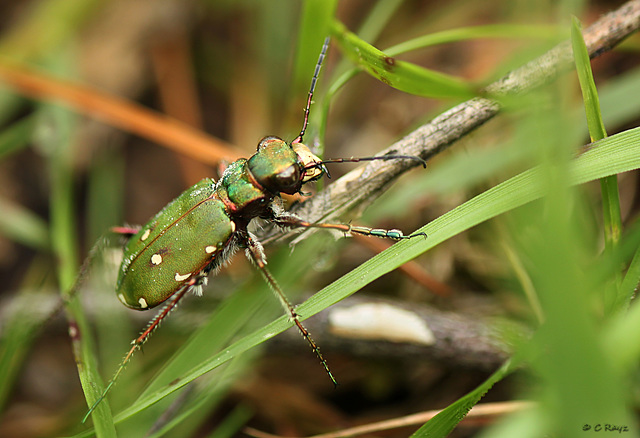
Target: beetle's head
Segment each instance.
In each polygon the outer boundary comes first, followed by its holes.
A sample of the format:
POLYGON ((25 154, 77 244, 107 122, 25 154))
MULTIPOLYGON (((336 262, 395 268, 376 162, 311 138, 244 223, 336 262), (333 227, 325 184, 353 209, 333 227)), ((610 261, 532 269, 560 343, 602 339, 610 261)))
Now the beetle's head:
POLYGON ((262 139, 259 144, 256 153, 247 161, 248 169, 257 183, 271 193, 280 193, 293 194, 299 192, 303 184, 319 179, 325 172, 325 168, 320 159, 311 152, 307 146, 299 142, 290 144, 275 136, 269 136, 262 139))

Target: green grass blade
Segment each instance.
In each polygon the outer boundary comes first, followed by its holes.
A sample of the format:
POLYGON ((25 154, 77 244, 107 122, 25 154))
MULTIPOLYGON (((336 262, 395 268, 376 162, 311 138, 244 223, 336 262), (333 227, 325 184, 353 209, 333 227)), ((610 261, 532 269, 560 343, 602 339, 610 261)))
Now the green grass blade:
MULTIPOLYGON (((548 39, 554 41, 563 36, 563 31, 556 26, 534 25, 494 24, 493 25, 475 26, 452 29, 425 35, 412 39, 390 47, 384 50, 384 54, 394 57, 412 51, 443 44, 473 39, 492 38, 502 38, 506 39, 521 38, 548 39)), ((335 95, 342 86, 358 73, 358 69, 351 69, 342 73, 333 83, 328 93, 329 97, 335 95)), ((363 33, 360 39, 365 40, 375 39, 376 33, 369 37, 363 33)))
POLYGON ((451 432, 470 410, 491 388, 494 384, 498 382, 515 369, 514 362, 508 361, 488 378, 488 379, 475 389, 448 406, 426 423, 411 436, 417 438, 424 437, 435 438, 448 436, 451 432))
MULTIPOLYGON (((590 59, 581 31, 580 21, 574 16, 572 19, 571 38, 575 62, 582 93, 585 108, 587 123, 590 135, 592 141, 597 141, 607 137, 606 131, 601 113, 598 94, 591 68, 590 59)), ((622 230, 622 224, 618 183, 616 174, 600 179, 603 204, 603 217, 606 249, 611 252, 618 245, 622 230)), ((614 297, 609 297, 609 308, 619 308, 626 304, 624 298, 628 295, 621 291, 614 297)), ((617 284, 620 280, 618 275, 617 284)))
POLYGON ((545 25, 496 24, 490 25, 474 26, 452 29, 421 36, 401 43, 388 48, 383 51, 390 56, 396 56, 408 52, 436 45, 475 39, 490 38, 517 39, 521 38, 541 40, 542 39, 555 41, 563 37, 566 32, 557 26, 545 25))
POLYGON ((377 79, 401 91, 425 97, 440 98, 469 98, 475 95, 474 88, 466 82, 458 78, 418 66, 414 64, 398 60, 385 54, 347 30, 345 25, 334 19, 332 29, 332 34, 339 43, 344 53, 359 67, 377 79))
POLYGON ((295 66, 294 71, 294 82, 293 95, 306 98, 311 78, 313 74, 320 50, 326 37, 330 35, 330 28, 337 5, 337 0, 308 0, 303 3, 302 18, 299 32, 295 66))
POLYGON ((28 146, 35 126, 35 117, 26 117, 14 123, 3 131, 0 135, 0 160, 28 146))
MULTIPOLYGON (((31 350, 33 344, 42 326, 52 313, 59 302, 54 294, 46 294, 39 288, 34 288, 29 285, 25 284, 23 288, 11 298, 10 302, 5 304, 1 310, 0 339, 0 412, 3 412, 12 391, 19 379, 17 378, 25 366, 24 362, 31 350)), ((41 260, 37 259, 32 265, 30 272, 35 272, 41 260)))
POLYGON ((228 393, 232 385, 251 365, 255 358, 255 354, 246 354, 235 358, 225 366, 220 368, 221 373, 214 373, 206 384, 199 383, 196 388, 198 393, 193 397, 180 408, 180 412, 169 421, 160 429, 147 435, 150 438, 165 436, 167 432, 182 424, 179 434, 189 436, 197 433, 202 424, 211 418, 212 409, 221 402, 228 393))
POLYGON ((590 63, 590 58, 581 31, 581 26, 579 20, 575 17, 572 18, 571 38, 575 62, 584 102, 589 131, 592 141, 599 141, 607 136, 606 130, 601 116, 599 99, 590 63))
POLYGON ((287 317, 283 316, 275 321, 243 338, 233 344, 228 348, 209 359, 182 376, 180 380, 171 386, 165 386, 145 397, 140 398, 135 404, 121 412, 115 416, 116 421, 119 422, 131 417, 146 408, 156 403, 165 397, 181 388, 206 373, 222 365, 238 355, 268 340, 292 326, 289 322, 287 317))
POLYGON ((46 250, 50 248, 49 235, 49 231, 45 221, 35 214, 23 207, 1 198, 0 200, 0 233, 13 240, 24 245, 37 249, 46 250))
MULTIPOLYGON (((548 39, 554 41, 563 36, 563 30, 555 26, 533 25, 494 24, 483 26, 475 26, 452 29, 421 36, 390 47, 383 51, 387 56, 394 57, 412 51, 441 44, 456 42, 472 39, 491 38, 503 38, 507 39, 522 38, 548 39)), ((320 116, 320 138, 324 138, 329 111, 330 103, 332 99, 345 84, 359 74, 359 68, 346 69, 342 64, 335 70, 341 73, 333 80, 325 98, 320 116)), ((358 34, 362 40, 373 40, 378 36, 375 31, 379 28, 374 25, 365 26, 366 22, 362 29, 358 34)), ((389 10, 393 11, 397 4, 389 4, 389 10)), ((390 18, 390 13, 385 10, 386 18, 390 18)))
POLYGON ((607 126, 614 126, 623 124, 637 117, 639 103, 637 99, 630 99, 627 97, 637 90, 640 82, 640 68, 636 68, 618 76, 613 80, 602 85, 599 92, 602 116, 607 126))
MULTIPOLYGON (((318 155, 323 157, 324 153, 325 135, 330 106, 332 98, 343 85, 359 73, 359 69, 355 68, 351 68, 351 64, 348 59, 343 58, 333 69, 330 82, 331 84, 322 102, 322 109, 314 116, 314 120, 319 120, 318 124, 318 132, 319 146, 318 155)), ((396 11, 402 4, 405 0, 385 0, 376 2, 359 29, 357 35, 362 39, 368 41, 375 41, 388 23, 394 15, 396 11)))
POLYGON ((368 41, 375 41, 385 28, 386 28, 396 12, 405 0, 384 0, 375 3, 372 7, 359 29, 357 33, 361 39, 368 41))
MULTIPOLYGON (((349 296, 376 279, 450 238, 480 223, 539 198, 545 193, 540 185, 541 169, 534 168, 496 186, 435 220, 419 230, 428 234, 428 239, 417 238, 400 242, 369 260, 314 295, 297 308, 301 321, 349 296)), ((640 168, 640 154, 637 149, 640 142, 640 127, 610 137, 597 143, 595 147, 571 162, 568 178, 571 185, 580 184, 610 175, 640 168)), ((212 370, 245 351, 273 337, 292 326, 287 317, 283 316, 262 328, 241 339, 223 351, 185 373, 176 385, 166 386, 139 400, 132 406, 116 416, 119 422, 150 406, 200 376, 212 370)))
POLYGON ((253 415, 253 409, 246 405, 242 404, 236 406, 218 426, 215 431, 210 434, 207 438, 230 438, 238 435, 240 428, 246 424, 253 415))
MULTIPOLYGON (((77 274, 79 265, 77 252, 79 231, 74 219, 75 211, 73 161, 75 157, 73 134, 76 124, 76 115, 56 105, 42 104, 39 114, 39 121, 45 129, 40 130, 38 138, 40 149, 48 157, 51 193, 50 198, 50 232, 52 249, 58 260, 58 285, 64 299, 73 351, 75 358, 82 387, 88 401, 97 399, 101 391, 99 374, 97 370, 97 363, 91 339, 88 321, 77 295, 73 297, 69 296, 77 274)), ((98 437, 116 437, 116 431, 109 407, 105 402, 96 412, 93 418, 98 437)), ((67 69, 69 60, 62 56, 58 55, 51 66, 56 69, 67 69)))
MULTIPOLYGON (((297 42, 297 50, 295 58, 295 67, 293 73, 293 86, 289 91, 295 98, 294 108, 304 108, 308 94, 311 80, 317 64, 320 51, 323 46, 325 38, 330 36, 331 25, 337 5, 337 0, 310 0, 303 3, 302 15, 297 42)), ((316 135, 316 127, 321 124, 313 122, 309 124, 307 139, 311 138, 316 135)), ((323 87, 316 85, 314 101, 321 101, 324 93, 323 87)), ((301 128, 300 122, 302 113, 296 111, 295 118, 297 130, 301 128)), ((316 111, 311 111, 309 118, 316 120, 321 115, 316 111)), ((327 69, 325 64, 321 71, 320 78, 327 69)))
MULTIPOLYGON (((611 323, 607 330, 604 343, 608 352, 614 359, 617 366, 624 371, 633 370, 637 365, 640 355, 640 303, 636 301, 629 307, 629 311, 625 313, 620 313, 611 323)), ((637 272, 638 269, 637 256, 633 264, 637 272)))
POLYGON ((618 302, 615 307, 623 309, 628 307, 636 293, 637 287, 640 281, 640 249, 636 251, 636 252, 625 274, 618 291, 618 302))
MULTIPOLYGON (((640 307, 635 299, 627 308, 623 308, 609 321, 605 331, 604 344, 615 365, 625 373, 634 373, 640 358, 640 307)), ((633 253, 633 257, 619 291, 629 293, 629 300, 635 295, 640 275, 640 256, 637 251, 640 233, 640 222, 636 221, 624 235, 617 250, 617 257, 611 257, 609 270, 617 272, 621 263, 627 259, 626 255, 633 253)))
POLYGON ((265 301, 270 298, 269 291, 258 282, 259 278, 255 278, 247 287, 242 287, 217 308, 212 318, 195 333, 165 365, 149 384, 141 396, 141 398, 174 381, 186 370, 191 368, 192 364, 203 361, 220 351, 238 332, 243 326, 259 309, 265 305, 265 301), (219 329, 224 326, 224 330, 219 329))

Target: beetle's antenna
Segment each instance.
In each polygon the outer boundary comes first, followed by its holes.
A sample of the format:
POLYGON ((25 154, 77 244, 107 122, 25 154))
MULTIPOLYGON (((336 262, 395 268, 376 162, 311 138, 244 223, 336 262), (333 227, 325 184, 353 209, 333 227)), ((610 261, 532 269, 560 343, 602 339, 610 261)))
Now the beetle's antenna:
POLYGON ((306 106, 304 113, 303 125, 300 133, 291 143, 293 144, 302 142, 308 123, 308 119, 313 95, 322 64, 328 49, 330 41, 330 37, 326 37, 317 63, 315 69, 312 79, 310 89, 306 106))
POLYGON ((381 155, 383 156, 363 157, 340 158, 323 160, 318 162, 312 162, 305 166, 306 169, 319 168, 323 170, 330 179, 330 176, 324 164, 368 161, 386 160, 405 159, 417 161, 426 169, 427 162, 420 157, 411 155, 381 155))

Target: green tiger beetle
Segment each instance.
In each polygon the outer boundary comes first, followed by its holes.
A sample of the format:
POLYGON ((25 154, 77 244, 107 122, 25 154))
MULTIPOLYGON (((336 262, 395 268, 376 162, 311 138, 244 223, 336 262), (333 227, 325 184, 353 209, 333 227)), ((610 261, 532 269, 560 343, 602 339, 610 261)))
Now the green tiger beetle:
POLYGON ((111 232, 128 237, 118 275, 116 293, 121 302, 128 307, 139 310, 147 310, 164 303, 164 307, 149 323, 145 330, 132 342, 132 346, 103 392, 84 417, 83 423, 104 398, 135 351, 140 348, 162 321, 190 291, 200 296, 210 273, 227 261, 237 248, 245 248, 247 256, 257 267, 291 319, 317 356, 333 384, 337 383, 317 345, 299 319, 294 307, 287 298, 267 268, 267 263, 262 246, 247 228, 252 219, 260 217, 283 227, 322 228, 338 230, 343 232, 401 240, 427 234, 421 233, 405 235, 399 230, 386 230, 341 224, 307 222, 283 210, 278 201, 281 193, 290 194, 301 193, 302 185, 317 180, 327 173, 326 164, 333 163, 405 159, 415 160, 426 167, 425 161, 415 156, 391 155, 369 157, 322 160, 313 154, 302 142, 307 125, 314 90, 329 43, 328 37, 322 48, 311 83, 300 134, 290 144, 275 136, 267 136, 259 142, 256 153, 248 159, 241 158, 229 165, 218 182, 206 178, 185 191, 141 227, 114 227, 111 232))

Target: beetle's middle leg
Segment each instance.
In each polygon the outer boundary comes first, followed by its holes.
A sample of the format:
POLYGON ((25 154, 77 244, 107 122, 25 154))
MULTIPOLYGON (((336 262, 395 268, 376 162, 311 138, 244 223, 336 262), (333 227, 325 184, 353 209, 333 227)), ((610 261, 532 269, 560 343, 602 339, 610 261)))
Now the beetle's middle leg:
POLYGON ((330 370, 326 361, 321 353, 319 348, 311 336, 309 332, 301 323, 294 307, 288 299, 266 266, 267 262, 264 253, 262 245, 250 233, 246 232, 241 234, 241 239, 246 249, 247 257, 257 266, 265 280, 269 285, 280 302, 286 313, 288 313, 302 335, 307 341, 320 361, 332 382, 337 386, 337 382, 330 370))

